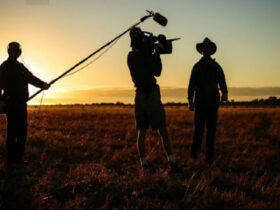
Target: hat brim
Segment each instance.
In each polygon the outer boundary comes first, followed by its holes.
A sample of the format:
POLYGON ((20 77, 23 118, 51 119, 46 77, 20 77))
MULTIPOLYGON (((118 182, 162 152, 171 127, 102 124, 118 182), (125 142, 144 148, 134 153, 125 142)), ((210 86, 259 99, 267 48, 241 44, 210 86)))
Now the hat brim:
POLYGON ((212 50, 211 53, 211 55, 215 54, 216 50, 217 52, 217 47, 215 43, 211 42, 207 43, 198 43, 196 46, 197 51, 201 54, 202 54, 202 49, 204 45, 209 45, 212 50))

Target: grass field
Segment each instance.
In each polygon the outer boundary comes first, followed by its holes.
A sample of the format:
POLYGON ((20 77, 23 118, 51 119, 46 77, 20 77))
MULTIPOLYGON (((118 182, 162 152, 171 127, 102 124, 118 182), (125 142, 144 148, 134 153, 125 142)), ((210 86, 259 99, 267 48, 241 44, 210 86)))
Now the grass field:
POLYGON ((143 175, 139 163, 136 145, 136 133, 134 125, 133 107, 123 106, 59 106, 55 107, 43 107, 37 119, 35 119, 36 108, 31 107, 29 111, 29 136, 25 157, 30 163, 26 166, 5 167, 5 116, 0 117, 0 209, 149 209, 280 209, 280 108, 220 108, 216 145, 216 154, 214 163, 210 165, 204 162, 203 150, 200 157, 195 163, 190 158, 189 151, 192 139, 193 129, 193 113, 189 112, 186 107, 166 107, 168 126, 178 164, 182 169, 182 173, 173 176, 166 174, 167 162, 163 150, 156 133, 150 131, 146 142, 149 160, 157 167, 148 175, 143 175))

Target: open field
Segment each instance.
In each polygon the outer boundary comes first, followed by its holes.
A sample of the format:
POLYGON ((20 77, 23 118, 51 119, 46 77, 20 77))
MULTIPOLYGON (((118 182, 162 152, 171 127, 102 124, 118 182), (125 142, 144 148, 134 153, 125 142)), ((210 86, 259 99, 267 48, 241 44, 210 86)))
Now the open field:
POLYGON ((216 155, 214 163, 210 165, 205 164, 203 152, 199 160, 195 162, 190 159, 189 151, 191 143, 193 130, 193 113, 189 112, 186 107, 166 107, 167 119, 176 157, 183 173, 171 176, 166 173, 167 163, 163 150, 156 133, 150 131, 146 142, 149 160, 157 167, 148 175, 142 175, 139 164, 136 146, 136 132, 134 126, 133 108, 126 106, 60 106, 55 107, 42 107, 37 120, 35 116, 36 108, 31 107, 29 114, 29 136, 26 153, 26 158, 30 163, 24 167, 17 166, 7 168, 4 161, 5 147, 5 116, 0 117, 0 209, 126 209, 280 209, 280 108, 220 108, 216 147, 216 155))

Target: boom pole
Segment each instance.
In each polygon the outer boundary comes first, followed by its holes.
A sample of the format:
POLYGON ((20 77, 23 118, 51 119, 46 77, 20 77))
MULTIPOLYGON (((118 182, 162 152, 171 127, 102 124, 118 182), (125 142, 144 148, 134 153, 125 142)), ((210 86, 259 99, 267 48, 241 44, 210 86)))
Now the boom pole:
MULTIPOLYGON (((150 15, 145 16, 140 19, 140 21, 133 25, 129 28, 104 45, 98 49, 82 60, 76 64, 59 76, 47 84, 51 85, 54 84, 56 82, 72 71, 83 63, 85 62, 93 56, 108 46, 131 30, 131 28, 135 27, 143 22, 147 19, 153 16, 153 14, 148 14, 150 15)), ((44 90, 45 89, 40 89, 31 96, 29 97, 27 101, 31 100, 32 99, 44 90)))

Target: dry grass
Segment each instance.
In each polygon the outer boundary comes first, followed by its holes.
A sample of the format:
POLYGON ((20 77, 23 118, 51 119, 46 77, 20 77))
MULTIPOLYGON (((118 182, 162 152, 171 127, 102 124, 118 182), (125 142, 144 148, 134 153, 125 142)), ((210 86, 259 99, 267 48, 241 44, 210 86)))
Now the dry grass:
POLYGON ((92 106, 90 107, 43 107, 38 119, 34 119, 35 108, 30 108, 29 117, 30 126, 26 154, 26 159, 31 162, 25 167, 18 167, 6 168, 4 161, 4 154, 5 118, 1 115, 0 158, 0 209, 145 209, 279 209, 280 201, 280 108, 221 108, 219 115, 219 121, 216 146, 216 159, 212 165, 208 165, 204 162, 203 153, 198 161, 194 162, 189 158, 189 152, 193 130, 193 114, 188 111, 186 107, 166 107, 167 119, 176 157, 183 173, 171 176, 166 173, 167 163, 161 145, 157 145, 158 139, 156 134, 150 130, 147 141, 147 151, 155 150, 148 157, 157 167, 150 175, 142 176, 138 160, 136 145, 136 132, 134 126, 133 107, 104 107, 92 106))

